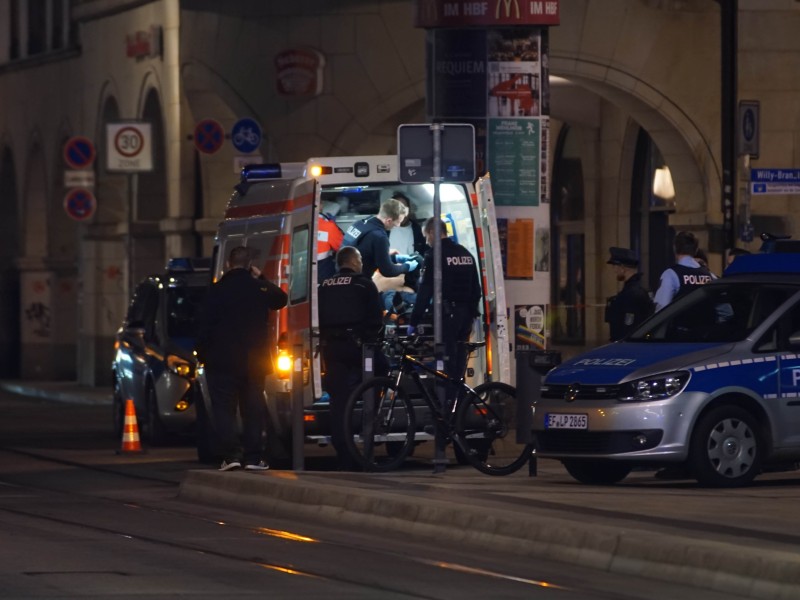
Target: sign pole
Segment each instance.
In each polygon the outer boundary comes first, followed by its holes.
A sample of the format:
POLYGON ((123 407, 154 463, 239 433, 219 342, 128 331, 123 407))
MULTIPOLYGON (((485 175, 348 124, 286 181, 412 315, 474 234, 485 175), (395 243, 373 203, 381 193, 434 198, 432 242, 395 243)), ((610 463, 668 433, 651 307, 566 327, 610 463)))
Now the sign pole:
POLYGON ((128 197, 126 251, 128 266, 127 280, 128 290, 128 298, 132 297, 135 283, 134 278, 134 253, 133 230, 135 201, 137 196, 137 190, 138 178, 136 173, 131 173, 128 177, 128 197))
MULTIPOLYGON (((435 123, 430 126, 433 133, 433 175, 432 179, 434 186, 433 206, 434 224, 433 258, 433 314, 434 336, 434 353, 437 370, 444 372, 444 349, 442 327, 442 301, 441 226, 441 209, 440 186, 442 180, 441 171, 441 162, 442 146, 441 137, 443 128, 442 124, 435 123)), ((433 461, 435 475, 446 472, 447 461, 445 448, 447 442, 437 428, 435 438, 435 453, 433 461)), ((447 409, 447 393, 446 384, 436 387, 439 404, 444 415, 447 409)))

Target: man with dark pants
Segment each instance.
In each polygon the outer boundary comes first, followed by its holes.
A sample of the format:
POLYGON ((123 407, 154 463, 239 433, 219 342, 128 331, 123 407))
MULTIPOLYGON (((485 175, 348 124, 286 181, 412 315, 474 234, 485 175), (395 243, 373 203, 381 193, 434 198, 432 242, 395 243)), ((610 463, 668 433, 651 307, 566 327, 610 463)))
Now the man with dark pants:
POLYGON ((262 432, 265 426, 264 379, 273 369, 268 343, 269 311, 283 308, 287 303, 287 295, 280 287, 262 278, 259 270, 250 264, 251 256, 247 247, 238 246, 230 251, 224 275, 209 291, 199 324, 197 349, 199 358, 205 365, 218 446, 223 456, 221 471, 239 469, 244 461, 245 470, 258 471, 268 469, 263 453, 262 432), (243 445, 239 443, 236 421, 237 407, 241 415, 243 431, 243 445))
MULTIPOLYGON (((442 327, 445 356, 445 371, 451 378, 460 379, 464 374, 467 358, 466 348, 461 343, 469 340, 473 322, 479 314, 479 305, 482 295, 476 260, 468 250, 448 237, 445 223, 441 222, 442 323, 442 327)), ((427 251, 415 305, 410 318, 409 334, 413 335, 425 312, 430 306, 433 295, 433 248, 435 232, 435 216, 427 220, 423 228, 427 243, 431 249, 427 251)))
POLYGON ((609 298, 606 305, 605 320, 609 325, 610 341, 616 341, 622 339, 654 312, 654 305, 648 292, 642 284, 642 274, 638 271, 639 261, 635 253, 628 248, 610 247, 610 258, 606 263, 613 266, 617 281, 624 282, 622 290, 615 296, 609 298))
MULTIPOLYGON (((325 373, 324 386, 330 397, 329 422, 332 442, 341 470, 353 470, 354 464, 345 444, 343 431, 345 406, 350 394, 361 381, 362 373, 362 344, 378 341, 383 324, 383 309, 379 292, 371 278, 362 273, 362 261, 360 252, 355 247, 343 246, 336 255, 338 273, 324 280, 319 286, 319 317, 325 373)), ((385 370, 385 361, 381 352, 377 351, 374 362, 377 374, 385 370)))

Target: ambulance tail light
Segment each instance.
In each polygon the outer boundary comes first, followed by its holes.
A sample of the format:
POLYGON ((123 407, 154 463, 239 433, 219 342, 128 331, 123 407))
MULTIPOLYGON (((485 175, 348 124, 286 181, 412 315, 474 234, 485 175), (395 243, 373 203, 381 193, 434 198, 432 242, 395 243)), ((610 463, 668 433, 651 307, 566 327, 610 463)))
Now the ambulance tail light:
POLYGON ((279 352, 277 359, 277 373, 279 378, 286 380, 290 379, 292 371, 293 363, 292 357, 288 351, 282 348, 279 352))
POLYGON ((309 175, 314 178, 318 177, 322 175, 328 175, 332 174, 333 170, 331 166, 324 166, 316 164, 312 164, 309 169, 309 175))

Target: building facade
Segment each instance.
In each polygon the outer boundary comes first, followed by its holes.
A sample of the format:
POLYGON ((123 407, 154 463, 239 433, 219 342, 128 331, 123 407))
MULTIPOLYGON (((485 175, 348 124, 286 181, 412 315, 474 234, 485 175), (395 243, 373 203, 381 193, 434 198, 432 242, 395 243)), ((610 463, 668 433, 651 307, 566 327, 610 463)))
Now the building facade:
MULTIPOLYGON (((0 0, 0 227, 0 373, 1 377, 70 378, 95 385, 108 381, 114 334, 124 315, 132 282, 162 269, 167 257, 208 254, 241 160, 230 133, 242 117, 259 122, 263 137, 254 153, 266 162, 304 160, 312 156, 395 153, 397 125, 426 121, 426 31, 415 27, 413 0, 305 0, 295 3, 195 0, 0 0), (123 174, 108 164, 108 123, 149 122, 153 169, 123 174), (67 214, 74 196, 73 170, 92 171, 81 182, 96 200, 96 211, 83 220, 67 214), (93 141, 97 156, 87 168, 73 169, 64 145, 78 136, 93 141)), ((712 270, 720 271, 727 240, 724 231, 723 63, 721 6, 714 0, 588 0, 560 2, 560 24, 549 30, 550 124, 548 174, 551 203, 550 258, 550 335, 554 345, 594 345, 608 339, 601 308, 618 286, 605 264, 608 246, 631 246, 639 252, 651 287, 671 260, 669 245, 675 230, 692 229, 710 254, 712 270), (668 166, 674 193, 653 190, 654 178, 663 176, 668 166)), ((759 102, 759 153, 749 167, 796 168, 800 138, 800 104, 794 76, 800 59, 800 3, 790 0, 738 0, 737 12, 738 99, 759 102)), ((738 158, 733 192, 736 230, 749 218, 756 232, 796 233, 793 195, 766 195, 749 199, 745 159, 738 158)), ((737 244, 755 250, 757 241, 737 244)))

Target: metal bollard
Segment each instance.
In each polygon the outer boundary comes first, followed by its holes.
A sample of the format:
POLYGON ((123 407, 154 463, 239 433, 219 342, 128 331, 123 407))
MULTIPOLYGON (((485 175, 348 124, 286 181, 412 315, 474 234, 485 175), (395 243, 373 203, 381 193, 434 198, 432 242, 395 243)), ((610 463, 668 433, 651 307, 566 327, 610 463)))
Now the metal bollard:
MULTIPOLYGON (((516 364, 517 419, 517 442, 529 444, 535 442, 532 430, 533 418, 536 402, 540 398, 542 378, 550 369, 561 363, 561 355, 557 352, 534 349, 527 346, 518 345, 515 352, 516 364)), ((529 458, 529 476, 536 476, 538 472, 538 462, 535 449, 529 458)))

